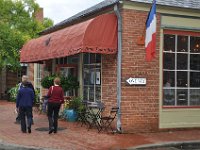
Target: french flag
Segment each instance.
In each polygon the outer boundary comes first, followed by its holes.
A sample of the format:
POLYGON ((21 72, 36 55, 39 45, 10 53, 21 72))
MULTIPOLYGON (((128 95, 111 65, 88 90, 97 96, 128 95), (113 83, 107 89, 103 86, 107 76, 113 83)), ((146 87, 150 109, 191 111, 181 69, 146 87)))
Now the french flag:
POLYGON ((156 43, 156 0, 154 0, 153 3, 153 4, 148 15, 148 17, 146 21, 146 34, 145 41, 146 57, 146 61, 151 61, 154 57, 155 59, 156 43))

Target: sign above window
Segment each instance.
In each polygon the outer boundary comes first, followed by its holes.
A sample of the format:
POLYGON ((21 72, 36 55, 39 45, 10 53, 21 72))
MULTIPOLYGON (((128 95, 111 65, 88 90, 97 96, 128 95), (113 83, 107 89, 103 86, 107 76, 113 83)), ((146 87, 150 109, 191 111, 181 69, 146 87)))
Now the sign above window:
POLYGON ((126 82, 130 85, 146 85, 146 78, 131 78, 131 77, 127 79, 126 82))

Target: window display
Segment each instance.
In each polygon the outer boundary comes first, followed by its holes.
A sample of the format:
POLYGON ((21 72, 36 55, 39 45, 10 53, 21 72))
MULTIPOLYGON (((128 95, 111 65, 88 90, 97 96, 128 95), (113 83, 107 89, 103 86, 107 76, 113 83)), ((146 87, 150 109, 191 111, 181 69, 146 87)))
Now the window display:
POLYGON ((186 35, 179 35, 174 31, 166 31, 164 35, 164 39, 163 56, 163 106, 194 106, 200 105, 200 94, 198 94, 200 91, 200 34, 198 38, 193 32, 188 32, 184 31, 181 33, 186 35))
POLYGON ((84 63, 83 73, 84 85, 83 94, 84 100, 90 101, 93 102, 97 101, 101 101, 101 55, 99 54, 92 54, 88 53, 83 55, 84 59, 83 57, 84 63))

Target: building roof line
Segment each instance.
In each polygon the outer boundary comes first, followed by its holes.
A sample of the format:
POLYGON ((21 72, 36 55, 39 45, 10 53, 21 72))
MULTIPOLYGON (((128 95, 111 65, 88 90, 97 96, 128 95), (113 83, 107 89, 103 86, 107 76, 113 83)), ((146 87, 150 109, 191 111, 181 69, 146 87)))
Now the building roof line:
POLYGON ((100 11, 103 9, 110 7, 114 5, 120 1, 121 0, 104 0, 104 1, 97 4, 87 9, 80 12, 69 18, 64 20, 57 24, 39 33, 41 35, 47 34, 63 28, 64 27, 70 24, 71 23, 76 22, 74 21, 81 19, 79 18, 84 18, 90 15, 100 11))
MULTIPOLYGON (((90 15, 97 13, 104 9, 108 8, 120 2, 121 1, 127 1, 134 2, 151 4, 152 2, 152 0, 105 0, 87 9, 80 12, 69 18, 62 21, 51 27, 46 29, 39 33, 40 35, 44 35, 58 30, 63 28, 74 23, 78 20, 86 18, 90 15)), ((157 3, 158 5, 167 6, 181 8, 192 9, 196 10, 200 10, 200 0, 157 0, 157 3)))

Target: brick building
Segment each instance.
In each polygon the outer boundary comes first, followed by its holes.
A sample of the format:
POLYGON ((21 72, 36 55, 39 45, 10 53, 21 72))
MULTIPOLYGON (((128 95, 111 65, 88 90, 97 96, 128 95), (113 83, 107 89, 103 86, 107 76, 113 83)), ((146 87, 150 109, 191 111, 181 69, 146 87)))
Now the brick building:
MULTIPOLYGON (((144 59, 146 54, 144 44, 140 42, 140 37, 144 35, 145 24, 151 5, 151 1, 147 0, 106 0, 98 4, 65 20, 42 32, 40 38, 31 40, 22 48, 21 61, 26 63, 35 62, 42 62, 46 65, 45 69, 35 68, 46 72, 45 74, 58 71, 65 75, 75 72, 80 82, 79 95, 89 101, 100 101, 104 102, 107 108, 117 104, 120 108, 116 122, 116 128, 124 132, 144 132, 157 131, 165 129, 200 127, 200 80, 200 0, 182 0, 181 2, 174 0, 157 0, 157 13, 156 56, 152 61, 148 62, 144 59), (135 80, 134 85, 126 84, 129 78, 135 80), (164 86, 169 78, 171 86, 164 86)), ((34 80, 38 77, 41 71, 35 70, 34 80)))

